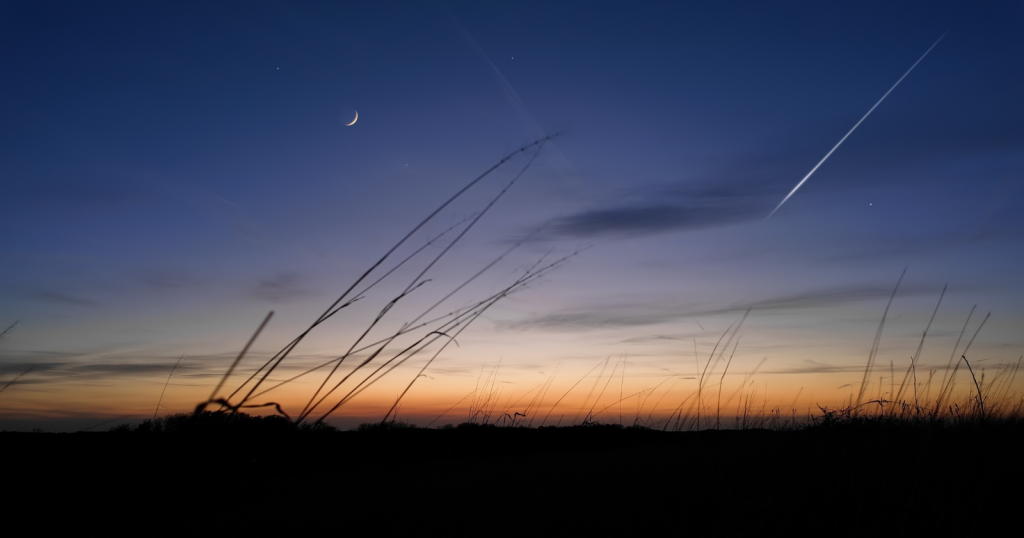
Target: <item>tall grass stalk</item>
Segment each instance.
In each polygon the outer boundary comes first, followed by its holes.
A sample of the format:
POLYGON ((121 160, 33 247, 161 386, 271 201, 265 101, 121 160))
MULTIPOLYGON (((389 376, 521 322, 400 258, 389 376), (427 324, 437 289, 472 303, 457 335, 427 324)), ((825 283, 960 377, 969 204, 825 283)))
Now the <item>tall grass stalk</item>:
POLYGON ((577 386, 599 366, 600 366, 602 361, 600 361, 586 373, 563 394, 551 407, 540 424, 541 427, 546 421, 556 406, 577 386))
MULTIPOLYGON (((549 263, 542 257, 512 283, 483 299, 425 321, 432 312, 502 260, 527 238, 512 246, 495 259, 406 322, 396 331, 371 343, 371 333, 379 327, 385 318, 391 318, 398 305, 429 282, 427 275, 495 206, 529 169, 552 135, 535 141, 508 155, 464 185, 414 226, 361 274, 302 331, 258 367, 225 398, 218 399, 218 392, 233 373, 269 319, 269 315, 222 377, 208 400, 196 407, 199 413, 210 403, 219 404, 233 413, 245 408, 272 406, 287 417, 280 405, 273 402, 254 404, 252 400, 314 373, 326 370, 295 419, 296 423, 306 420, 315 412, 322 412, 316 422, 321 422, 336 410, 411 359, 432 349, 432 354, 397 397, 384 419, 397 412, 403 398, 441 353, 453 342, 458 346, 457 336, 497 302, 539 280, 580 252, 580 250, 549 263), (365 298, 369 292, 449 234, 455 234, 440 250, 414 271, 414 276, 399 293, 389 300, 355 337, 345 352, 335 358, 274 384, 268 383, 270 377, 310 333, 344 309, 365 298), (526 155, 525 162, 495 195, 490 196, 483 208, 450 227, 395 263, 388 262, 409 240, 455 201, 519 155, 526 155), (339 371, 349 357, 365 351, 369 355, 346 372, 339 371), (401 338, 412 343, 389 350, 401 338), (415 330, 421 336, 411 336, 415 330)), ((502 391, 495 392, 496 371, 486 398, 481 401, 486 419, 495 411, 502 391)))
POLYGON ((906 273, 906 268, 904 268, 895 286, 884 311, 872 345, 859 393, 853 406, 854 410, 858 408, 862 399, 867 386, 870 373, 877 354, 880 343, 883 330, 888 312, 893 300, 906 273))
MULTIPOLYGON (((304 331, 263 365, 246 383, 254 379, 257 374, 263 372, 261 376, 243 399, 243 403, 249 399, 256 390, 296 347, 312 330, 342 309, 352 304, 358 297, 343 303, 346 298, 381 265, 416 233, 439 214, 447 207, 484 179, 500 168, 514 157, 523 153, 529 149, 538 148, 557 135, 553 135, 536 141, 523 147, 507 156, 475 178, 445 201, 415 226, 359 277, 304 331)), ((344 359, 342 358, 335 366, 333 373, 344 359)), ((388 304, 393 305, 397 299, 388 304)), ((315 399, 315 394, 311 399, 315 399)))
MULTIPOLYGON (((942 404, 951 392, 956 378, 956 374, 959 367, 960 361, 957 361, 949 378, 949 380, 946 386, 940 393, 935 404, 936 414, 938 409, 941 409, 942 404)), ((962 356, 966 355, 971 345, 976 338, 982 328, 991 315, 990 311, 985 317, 978 327, 962 353, 962 356)))
POLYGON ((156 420, 157 415, 159 411, 164 395, 174 372, 181 362, 185 355, 181 355, 174 366, 173 366, 163 387, 154 411, 153 420, 156 420))

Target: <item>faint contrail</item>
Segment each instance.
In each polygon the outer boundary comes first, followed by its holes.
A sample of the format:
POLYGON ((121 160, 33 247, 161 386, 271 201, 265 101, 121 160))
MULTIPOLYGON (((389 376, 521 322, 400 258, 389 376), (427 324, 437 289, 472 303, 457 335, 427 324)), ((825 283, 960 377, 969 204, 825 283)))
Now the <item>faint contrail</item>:
POLYGON ((842 138, 808 173, 786 196, 764 220, 766 221, 793 195, 830 156, 856 129, 873 111, 902 81, 930 52, 941 40, 949 32, 946 32, 930 47, 926 51, 900 78, 842 138))

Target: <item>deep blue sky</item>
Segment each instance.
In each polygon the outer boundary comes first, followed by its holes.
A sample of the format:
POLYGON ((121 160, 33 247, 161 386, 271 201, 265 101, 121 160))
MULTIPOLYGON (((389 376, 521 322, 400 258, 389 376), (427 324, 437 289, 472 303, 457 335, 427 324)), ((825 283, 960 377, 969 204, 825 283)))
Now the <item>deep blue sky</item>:
MULTIPOLYGON (((994 313, 979 344, 993 363, 1014 359, 1022 351, 1024 232, 1021 175, 1024 170, 1024 4, 951 2, 517 3, 67 3, 5 2, 0 9, 0 178, 0 227, 5 230, 0 269, 0 325, 22 320, 0 347, 0 381, 38 363, 40 388, 101 361, 108 376, 141 375, 186 353, 217 355, 237 348, 267 309, 279 311, 267 350, 315 316, 344 284, 451 193, 506 154, 546 134, 563 133, 434 276, 440 282, 477 267, 530 231, 546 225, 494 279, 548 251, 567 252, 581 244, 594 247, 538 288, 516 296, 467 336, 478 354, 451 362, 453 378, 499 356, 529 372, 555 363, 630 352, 654 371, 693 351, 688 338, 712 346, 692 317, 716 335, 750 305, 750 357, 770 356, 781 369, 859 368, 890 290, 904 267, 909 269, 895 308, 891 360, 906 361, 944 283, 949 285, 936 336, 954 338, 972 304, 994 313), (794 196, 766 223, 768 213, 939 36, 947 36, 794 196)), ((500 177, 428 226, 423 238, 470 214, 502 185, 500 177)), ((337 343, 326 337, 308 351, 327 354, 337 343)))

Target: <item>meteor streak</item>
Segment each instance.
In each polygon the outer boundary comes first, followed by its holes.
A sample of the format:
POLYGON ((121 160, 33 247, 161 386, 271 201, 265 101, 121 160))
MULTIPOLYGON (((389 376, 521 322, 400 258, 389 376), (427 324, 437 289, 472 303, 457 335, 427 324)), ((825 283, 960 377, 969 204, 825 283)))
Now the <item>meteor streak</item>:
POLYGON ((839 141, 807 174, 785 197, 765 219, 765 222, 797 191, 829 157, 857 128, 875 109, 903 80, 931 51, 945 36, 945 32, 896 82, 839 141))

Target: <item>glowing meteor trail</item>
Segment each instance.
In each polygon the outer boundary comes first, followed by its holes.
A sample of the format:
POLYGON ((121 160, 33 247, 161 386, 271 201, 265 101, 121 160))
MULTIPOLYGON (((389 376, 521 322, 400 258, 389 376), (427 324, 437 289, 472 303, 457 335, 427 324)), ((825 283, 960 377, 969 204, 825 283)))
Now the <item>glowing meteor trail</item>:
POLYGON ((829 157, 857 128, 875 109, 902 81, 930 52, 946 35, 945 32, 896 82, 839 141, 807 174, 785 197, 765 219, 765 222, 797 191, 829 157))

